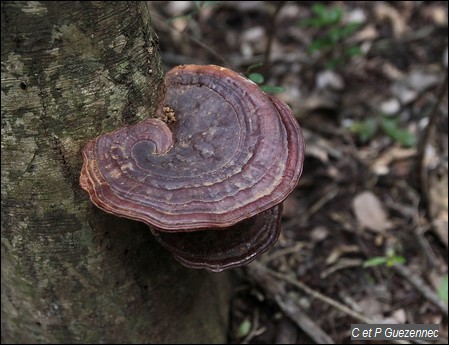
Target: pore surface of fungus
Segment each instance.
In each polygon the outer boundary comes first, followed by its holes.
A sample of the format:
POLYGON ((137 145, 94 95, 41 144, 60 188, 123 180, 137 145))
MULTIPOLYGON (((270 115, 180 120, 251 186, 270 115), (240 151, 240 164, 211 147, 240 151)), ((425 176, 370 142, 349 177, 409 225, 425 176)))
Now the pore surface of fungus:
POLYGON ((176 259, 189 266, 218 270, 250 261, 275 241, 279 232, 280 207, 273 208, 282 202, 296 186, 302 171, 304 155, 304 142, 299 126, 290 109, 281 101, 262 92, 257 85, 231 70, 216 66, 185 65, 173 68, 165 77, 165 96, 154 118, 101 136, 89 142, 83 150, 84 163, 80 179, 81 186, 88 192, 93 203, 102 209, 113 214, 141 221, 149 225, 161 243, 174 252, 176 259), (246 251, 235 244, 240 240, 242 246, 251 242, 248 235, 234 235, 255 227, 259 228, 252 237, 261 243, 248 245, 246 251), (180 244, 184 241, 197 243, 184 247, 180 244), (217 252, 221 242, 223 246, 222 257, 217 252), (269 216, 275 220, 266 221, 269 216))
POLYGON ((282 204, 281 204, 248 219, 242 221, 228 228, 217 230, 208 230, 193 232, 183 232, 171 233, 153 230, 153 234, 160 243, 174 254, 175 258, 186 266, 194 268, 206 268, 213 271, 220 271, 224 269, 242 265, 250 261, 261 252, 263 252, 276 242, 280 232, 280 224, 282 204))

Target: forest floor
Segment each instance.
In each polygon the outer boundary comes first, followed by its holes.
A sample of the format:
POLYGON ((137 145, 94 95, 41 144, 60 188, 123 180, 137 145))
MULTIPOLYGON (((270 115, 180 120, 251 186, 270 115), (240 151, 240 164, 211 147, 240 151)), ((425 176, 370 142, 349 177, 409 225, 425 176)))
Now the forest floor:
POLYGON ((345 2, 235 1, 150 2, 154 26, 159 37, 162 57, 166 70, 178 64, 218 64, 239 72, 258 82, 290 105, 303 129, 306 142, 306 155, 303 174, 298 187, 285 202, 281 237, 272 249, 247 267, 235 270, 236 288, 231 306, 229 343, 341 343, 350 341, 350 325, 358 323, 399 323, 440 324, 440 343, 448 343, 448 110, 447 102, 448 24, 447 2, 345 2))

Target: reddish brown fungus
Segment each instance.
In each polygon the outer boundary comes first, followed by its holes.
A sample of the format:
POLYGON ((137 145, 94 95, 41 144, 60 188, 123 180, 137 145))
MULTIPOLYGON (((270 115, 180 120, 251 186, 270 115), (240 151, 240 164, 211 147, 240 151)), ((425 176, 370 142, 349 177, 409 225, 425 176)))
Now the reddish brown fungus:
POLYGON ((116 215, 141 221, 149 225, 160 242, 173 253, 180 262, 190 267, 199 267, 217 271, 249 262, 275 242, 279 233, 280 204, 296 186, 302 171, 304 155, 304 143, 300 128, 289 107, 279 100, 262 92, 256 84, 228 69, 216 66, 185 65, 174 68, 165 77, 165 96, 154 118, 101 136, 89 142, 83 150, 84 164, 80 179, 81 186, 88 192, 93 203, 101 209, 116 215))
POLYGON ((193 232, 183 232, 171 233, 153 230, 153 233, 161 244, 172 252, 177 260, 189 267, 196 268, 206 268, 213 271, 220 271, 224 269, 243 265, 252 261, 259 253, 263 252, 276 242, 280 232, 280 222, 282 205, 280 204, 262 213, 240 222, 231 227, 220 230, 215 229, 193 232))

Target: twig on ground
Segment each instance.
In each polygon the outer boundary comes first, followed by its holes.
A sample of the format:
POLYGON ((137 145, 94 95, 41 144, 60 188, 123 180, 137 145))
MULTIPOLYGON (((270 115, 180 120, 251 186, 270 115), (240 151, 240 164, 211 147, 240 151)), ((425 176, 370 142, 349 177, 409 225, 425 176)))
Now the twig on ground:
POLYGON ((447 92, 448 82, 448 73, 446 70, 446 74, 443 82, 440 86, 435 102, 429 112, 428 116, 429 120, 426 128, 417 149, 418 153, 416 163, 418 175, 418 183, 419 183, 422 196, 422 202, 427 211, 429 219, 433 218, 432 217, 430 206, 430 195, 428 182, 428 178, 425 163, 425 157, 426 147, 428 146, 429 142, 433 136, 439 113, 439 107, 443 99, 447 92))
POLYGON ((426 267, 434 269, 439 266, 438 259, 432 249, 428 241, 424 235, 426 231, 430 229, 430 225, 422 224, 422 220, 420 216, 420 211, 419 207, 420 197, 414 189, 409 184, 404 181, 400 181, 397 186, 401 188, 402 195, 406 196, 412 206, 407 205, 403 205, 394 201, 392 198, 387 196, 385 199, 386 205, 390 208, 402 214, 405 219, 409 218, 411 222, 410 226, 412 233, 415 237, 419 246, 421 247, 420 253, 425 261, 426 267))
MULTIPOLYGON (((282 311, 300 328, 312 339, 317 343, 328 344, 333 344, 334 342, 330 336, 326 333, 311 319, 301 310, 299 306, 288 298, 282 281, 286 282, 296 287, 310 295, 324 302, 338 310, 352 317, 358 321, 369 324, 379 323, 379 320, 373 320, 326 296, 312 289, 303 283, 284 274, 272 270, 257 262, 254 262, 245 268, 249 274, 266 292, 270 296, 275 300, 282 311), (276 280, 269 276, 280 279, 276 280)), ((405 344, 410 344, 410 342, 401 340, 392 340, 392 343, 405 344)), ((414 342, 419 344, 419 341, 414 342)))
POLYGON ((393 267, 396 272, 404 278, 424 296, 428 300, 442 311, 447 318, 448 315, 448 307, 435 293, 420 277, 414 274, 404 265, 397 264, 393 266, 393 267))
POLYGON ((334 300, 309 287, 305 284, 298 280, 296 280, 289 276, 275 271, 268 268, 258 263, 254 263, 250 266, 256 266, 260 271, 264 271, 270 275, 288 283, 298 288, 304 292, 328 304, 342 312, 348 315, 361 322, 371 324, 375 321, 367 317, 334 300))
POLYGON ((283 296, 277 294, 274 298, 276 302, 283 312, 301 328, 306 333, 317 343, 322 344, 333 344, 335 343, 330 336, 323 331, 312 319, 308 317, 306 313, 296 304, 292 303, 283 296))
POLYGON ((265 263, 272 261, 282 256, 283 256, 296 253, 305 247, 307 245, 303 242, 299 242, 289 247, 288 247, 280 249, 269 254, 267 254, 263 257, 260 259, 265 263))
POLYGON ((273 279, 272 275, 266 274, 270 270, 261 264, 255 262, 247 267, 247 271, 251 276, 260 286, 264 288, 266 292, 271 298, 275 300, 281 310, 301 329, 312 339, 317 343, 330 344, 335 344, 331 337, 324 332, 316 323, 305 314, 297 304, 288 299, 284 287, 281 281, 273 279))

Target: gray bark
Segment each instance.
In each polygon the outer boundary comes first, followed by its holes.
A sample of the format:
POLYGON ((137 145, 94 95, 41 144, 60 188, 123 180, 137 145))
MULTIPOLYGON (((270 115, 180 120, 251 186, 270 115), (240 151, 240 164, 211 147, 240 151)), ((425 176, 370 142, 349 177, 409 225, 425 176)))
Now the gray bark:
POLYGON ((159 342, 216 343, 225 341, 228 288, 226 275, 186 269, 173 260, 171 256, 155 242, 148 228, 140 223, 115 217, 95 208, 79 186, 78 179, 82 164, 81 149, 88 140, 104 133, 151 116, 161 93, 162 73, 156 37, 151 28, 149 11, 144 2, 1 2, 1 51, 2 55, 1 112, 2 253, 1 308, 2 342, 71 342, 80 343, 159 342))

